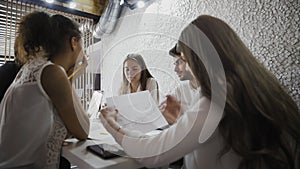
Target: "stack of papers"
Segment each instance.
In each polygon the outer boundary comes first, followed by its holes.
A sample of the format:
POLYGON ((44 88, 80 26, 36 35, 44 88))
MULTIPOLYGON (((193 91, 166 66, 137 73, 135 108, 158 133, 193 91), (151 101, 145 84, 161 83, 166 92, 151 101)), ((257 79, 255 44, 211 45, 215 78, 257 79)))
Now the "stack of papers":
POLYGON ((141 132, 146 133, 165 126, 169 124, 166 121, 159 109, 157 105, 148 91, 143 91, 119 96, 110 97, 106 99, 108 107, 114 109, 118 110, 117 122, 124 128, 131 130, 137 130, 141 132))

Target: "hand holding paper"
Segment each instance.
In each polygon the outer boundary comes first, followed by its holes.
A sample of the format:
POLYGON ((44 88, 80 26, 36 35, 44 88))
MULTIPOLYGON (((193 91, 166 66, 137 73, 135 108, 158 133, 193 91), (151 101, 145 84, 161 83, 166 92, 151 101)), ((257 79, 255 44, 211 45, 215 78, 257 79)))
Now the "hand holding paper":
POLYGON ((89 105, 87 112, 89 117, 92 118, 96 118, 99 111, 100 105, 102 101, 103 94, 99 91, 94 91, 94 93, 93 94, 90 102, 89 105))
POLYGON ((143 91, 141 92, 133 93, 120 96, 116 96, 107 98, 107 106, 110 108, 114 108, 118 110, 117 120, 120 125, 124 128, 131 130, 137 130, 146 133, 169 124, 167 122, 159 110, 155 102, 148 91, 143 91))
POLYGON ((161 103, 159 107, 161 112, 163 112, 163 115, 170 125, 171 125, 177 122, 177 120, 180 116, 180 111, 181 107, 179 102, 178 102, 174 96, 168 95, 167 94, 167 99, 161 103))

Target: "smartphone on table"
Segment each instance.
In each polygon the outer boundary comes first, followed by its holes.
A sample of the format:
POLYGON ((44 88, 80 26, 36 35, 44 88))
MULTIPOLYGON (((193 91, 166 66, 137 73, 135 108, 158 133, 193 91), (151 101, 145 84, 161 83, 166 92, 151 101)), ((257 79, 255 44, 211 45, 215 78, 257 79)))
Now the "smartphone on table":
POLYGON ((118 157, 123 156, 125 155, 124 151, 123 151, 112 145, 106 144, 94 144, 96 145, 91 145, 87 146, 87 150, 99 156, 104 159, 108 159, 118 157))

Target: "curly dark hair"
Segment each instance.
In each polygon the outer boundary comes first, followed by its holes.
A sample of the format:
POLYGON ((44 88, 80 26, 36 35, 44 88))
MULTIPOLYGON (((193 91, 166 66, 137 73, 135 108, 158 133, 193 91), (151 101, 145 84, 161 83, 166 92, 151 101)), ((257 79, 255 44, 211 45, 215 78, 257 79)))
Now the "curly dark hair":
POLYGON ((42 57, 50 58, 64 51, 65 47, 66 41, 73 37, 80 39, 81 37, 81 33, 79 29, 79 25, 77 23, 66 17, 61 15, 55 15, 51 16, 44 12, 39 11, 35 11, 22 17, 20 22, 17 36, 18 38, 16 42, 18 45, 22 45, 23 49, 25 52, 20 60, 24 63, 33 58, 37 56, 37 53, 42 52, 42 57))
POLYGON ((46 58, 47 56, 51 55, 51 54, 49 46, 51 43, 51 34, 50 36, 51 31, 49 19, 50 19, 50 15, 44 12, 36 11, 33 12, 28 14, 22 17, 20 22, 19 24, 18 33, 20 44, 22 44, 25 52, 23 57, 24 57, 23 63, 24 62, 25 62, 31 58, 31 57, 35 57, 37 53, 43 50, 45 53, 46 58))

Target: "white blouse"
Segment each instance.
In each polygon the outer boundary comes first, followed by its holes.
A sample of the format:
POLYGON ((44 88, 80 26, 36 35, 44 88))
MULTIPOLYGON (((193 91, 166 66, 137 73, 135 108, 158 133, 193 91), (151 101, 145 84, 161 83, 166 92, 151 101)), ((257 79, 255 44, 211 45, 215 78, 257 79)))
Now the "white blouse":
POLYGON ((181 106, 181 113, 184 113, 189 107, 193 106, 193 98, 198 97, 198 96, 201 91, 201 87, 195 88, 192 86, 189 80, 185 80, 187 81, 182 81, 178 87, 175 90, 174 94, 171 94, 180 102, 181 106))
MULTIPOLYGON (((146 90, 150 90, 149 91, 152 97, 157 104, 159 103, 159 96, 158 85, 157 81, 153 78, 149 78, 147 79, 146 90)), ((126 94, 132 93, 131 92, 131 90, 130 85, 127 86, 127 90, 126 94)), ((141 91, 140 86, 140 84, 137 89, 137 92, 140 92, 141 91)))
POLYGON ((59 168, 59 161, 62 144, 67 134, 67 130, 48 96, 41 85, 41 75, 44 68, 48 65, 54 64, 42 58, 37 58, 22 67, 15 80, 8 89, 0 105, 0 168, 29 168, 33 169, 50 168, 59 168))
POLYGON ((127 154, 131 157, 136 158, 137 161, 148 167, 153 167, 164 166, 179 159, 184 156, 184 164, 183 168, 190 169, 237 169, 240 161, 240 158, 231 150, 219 159, 218 154, 223 147, 223 140, 217 129, 207 141, 203 143, 199 143, 199 137, 210 107, 210 101, 205 97, 200 97, 200 93, 194 100, 194 106, 181 116, 181 117, 177 123, 166 129, 159 134, 154 136, 141 136, 137 137, 136 131, 129 131, 124 136, 121 144, 127 154))

